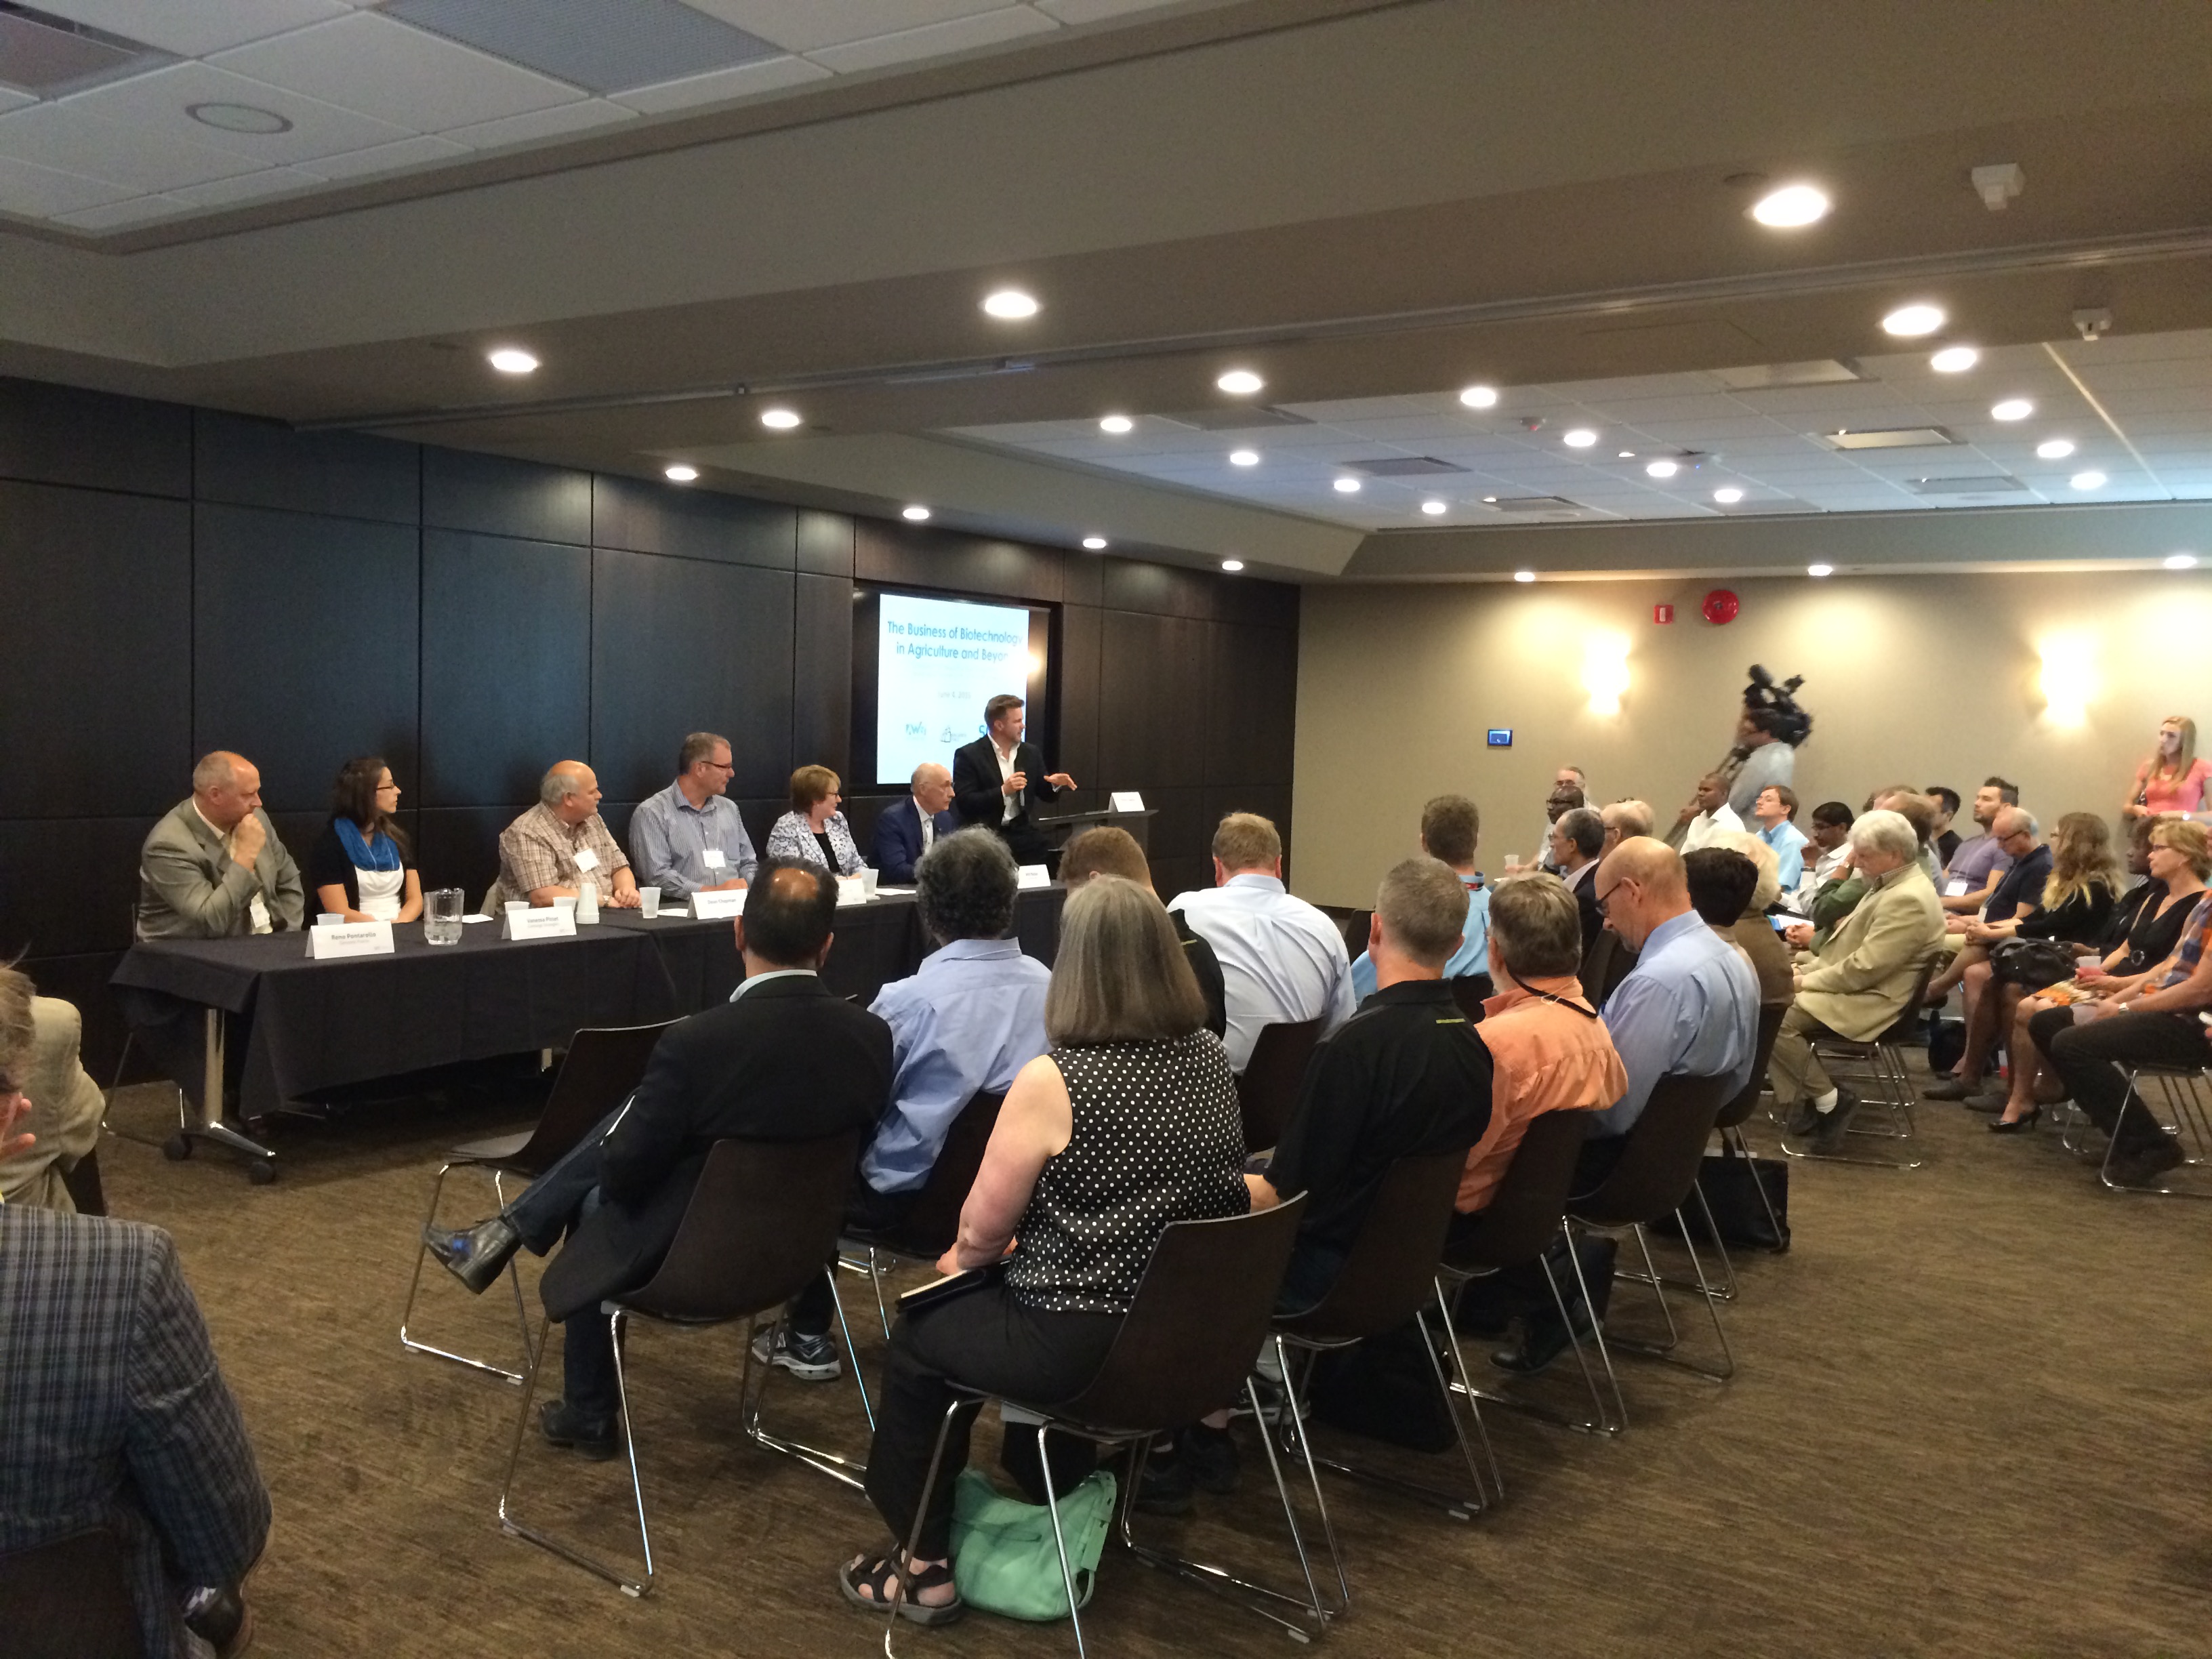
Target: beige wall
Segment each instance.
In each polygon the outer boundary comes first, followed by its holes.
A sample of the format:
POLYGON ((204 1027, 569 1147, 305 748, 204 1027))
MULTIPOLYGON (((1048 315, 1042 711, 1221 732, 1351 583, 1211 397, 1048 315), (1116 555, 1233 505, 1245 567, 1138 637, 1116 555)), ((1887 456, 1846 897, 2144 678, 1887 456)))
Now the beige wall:
POLYGON ((1300 639, 1292 887, 1315 902, 1370 904, 1380 873, 1413 848, 1420 804, 1438 792, 1468 793, 1482 809, 1482 867, 1534 853, 1553 769, 1569 761, 1586 767, 1596 801, 1641 795, 1669 823, 1700 773, 1725 753, 1749 663, 1807 679, 1800 695, 1815 725, 1797 760, 1796 787, 1806 808, 1832 796, 1856 805, 1872 787, 1901 779, 1971 789, 1992 771, 2014 779, 2044 821, 2084 808, 2112 816, 2161 716, 2188 713, 2203 722, 2212 750, 2212 584, 2204 572, 2021 574, 1307 586, 1300 639), (2042 686, 2045 651, 2057 651, 2087 678, 2087 701, 2076 725, 2052 717, 2042 686), (1616 715, 1593 713, 1584 673, 1595 649, 1598 663, 1624 649, 1627 683, 1616 715), (1703 594, 1724 585, 1741 596, 1741 616, 1723 628, 1700 618, 1703 594), (1489 726, 1513 728, 1510 749, 1485 747, 1489 726), (1653 623, 1654 604, 1675 606, 1672 624, 1653 623))

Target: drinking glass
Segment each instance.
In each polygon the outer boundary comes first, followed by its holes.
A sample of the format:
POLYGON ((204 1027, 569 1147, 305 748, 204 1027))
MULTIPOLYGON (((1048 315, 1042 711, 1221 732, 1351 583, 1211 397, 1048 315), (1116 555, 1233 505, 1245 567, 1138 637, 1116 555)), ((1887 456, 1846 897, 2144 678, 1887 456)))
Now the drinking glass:
POLYGON ((457 945, 462 937, 465 901, 463 889, 434 890, 425 896, 424 936, 426 943, 434 945, 457 945))

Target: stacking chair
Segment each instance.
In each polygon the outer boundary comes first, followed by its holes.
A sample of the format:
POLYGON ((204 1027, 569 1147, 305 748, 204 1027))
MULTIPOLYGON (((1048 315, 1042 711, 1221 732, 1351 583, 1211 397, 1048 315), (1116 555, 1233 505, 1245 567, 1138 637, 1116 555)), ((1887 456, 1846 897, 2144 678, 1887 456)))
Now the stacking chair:
MULTIPOLYGON (((859 1148, 859 1137, 850 1132, 804 1142, 718 1141, 711 1150, 668 1253, 647 1285, 600 1304, 611 1321, 620 1409, 619 1431, 627 1454, 645 1567, 637 1578, 518 1518, 513 1503, 514 1480, 550 1324, 542 1317, 531 1358, 497 1513, 503 1533, 529 1540, 611 1582, 634 1598, 648 1593, 655 1580, 629 1385, 632 1360, 625 1352, 626 1333, 634 1320, 692 1328, 747 1319, 740 1401, 750 1393, 752 1330, 759 1315, 798 1294, 830 1258, 859 1148)), ((762 1394, 775 1368, 764 1365, 762 1394)))
POLYGON ((1304 1456, 1344 1607, 1350 1604, 1348 1583, 1318 1474, 1320 1467, 1440 1503, 1455 1519, 1468 1519, 1488 1505, 1481 1477, 1454 1397, 1462 1393, 1489 1452, 1474 1394, 1455 1344, 1452 1356, 1457 1390, 1436 1359, 1427 1309, 1467 1153, 1464 1148, 1401 1158, 1386 1172, 1368 1216, 1335 1281, 1321 1303, 1300 1313, 1276 1316, 1270 1330, 1286 1399, 1279 1425, 1287 1448, 1304 1456), (1470 1480, 1466 1493, 1443 1492, 1360 1466, 1316 1457, 1304 1422, 1290 1349, 1301 1351, 1308 1374, 1320 1353, 1348 1347, 1403 1325, 1408 1318, 1416 1321, 1470 1480))
POLYGON ((143 1652, 138 1619, 118 1539, 106 1528, 94 1528, 40 1546, 0 1553, 0 1631, 5 1632, 9 1659, 140 1659, 143 1652))
MULTIPOLYGON (((1759 1008, 1753 1067, 1744 1088, 1722 1108, 1715 1127, 1723 1146, 1748 1161, 1754 1157, 1741 1127, 1752 1115, 1765 1088, 1767 1066, 1787 1005, 1765 1005, 1759 1008)), ((1734 1300, 1737 1293, 1737 1281, 1724 1243, 1717 1230, 1711 1236, 1722 1267, 1722 1300, 1734 1300)), ((1778 1236, 1781 1224, 1763 1187, 1759 1189, 1763 1206, 1778 1236)), ((1701 1162, 1699 1198, 1705 1201, 1701 1162)))
MULTIPOLYGON (((638 1085, 654 1044, 672 1022, 630 1027, 582 1029, 575 1032, 538 1123, 532 1130, 465 1144, 451 1149, 435 1176, 423 1227, 434 1224, 445 1179, 456 1169, 476 1169, 489 1176, 496 1205, 506 1204, 505 1177, 532 1180, 572 1148, 638 1085)), ((511 1383, 521 1384, 525 1373, 415 1340, 408 1330, 428 1253, 417 1231, 414 1271, 398 1334, 404 1347, 501 1376, 511 1383)), ((517 1273, 512 1261, 506 1274, 514 1296, 518 1324, 527 1364, 529 1328, 517 1273)))
POLYGON ((1791 1146, 1786 1128, 1779 1144, 1787 1156, 1900 1170, 1919 1169, 1923 1160, 1911 1144, 1915 1140, 1914 1091, 1903 1054, 1921 1019, 1925 993, 1940 958, 1932 955, 1917 972, 1911 994, 1892 1025, 1872 1042, 1856 1042, 1830 1034, 1816 1038, 1812 1047, 1832 1084, 1856 1085, 1863 1103, 1845 1135, 1897 1143, 1896 1156, 1820 1152, 1791 1146), (1881 1127, 1867 1125, 1869 1109, 1879 1110, 1885 1121, 1881 1127))
MULTIPOLYGON (((1039 1452, 1079 1658, 1086 1655, 1076 1589, 1049 1471, 1048 1431, 1056 1431, 1105 1447, 1134 1449, 1120 1504, 1119 1534, 1122 1546, 1147 1564, 1225 1593, 1244 1592, 1244 1604, 1303 1641, 1324 1628, 1328 1615, 1321 1601, 1271 1436, 1261 1437, 1309 1591, 1303 1600, 1237 1577, 1229 1572, 1137 1543, 1131 1533, 1132 1511, 1152 1437, 1197 1420, 1244 1392, 1256 1416, 1260 1402, 1249 1373, 1268 1330, 1273 1304, 1306 1204, 1302 1194, 1273 1208, 1239 1217, 1171 1224, 1163 1231, 1132 1305, 1097 1376, 1079 1395, 1065 1402, 1007 1401, 1039 1425, 1039 1452), (1274 1612, 1269 1602, 1298 1609, 1297 1620, 1274 1612)), ((975 1412, 991 1395, 954 1383, 923 1490, 935 1489, 950 1428, 962 1413, 975 1412)), ((909 1559, 919 1546, 921 1515, 906 1545, 909 1559)), ((892 1597, 888 1617, 896 1622, 897 1599, 892 1597)))
POLYGON ((1255 1153, 1276 1146, 1297 1100, 1309 1061, 1319 1040, 1320 1019, 1273 1024, 1261 1028, 1237 1087, 1247 1151, 1255 1153))
POLYGON ((960 1214, 980 1169, 1005 1096, 980 1091, 965 1105, 951 1127, 924 1185, 896 1232, 876 1233, 849 1230, 839 1241, 840 1264, 867 1273, 872 1279, 884 1337, 891 1334, 883 1284, 884 1257, 935 1263, 957 1239, 960 1214))
MULTIPOLYGON (((2212 1159, 2212 1116, 2209 1116, 2200 1086, 2212 1082, 2212 1072, 2202 1067, 2141 1065, 2129 1069, 2127 1089, 2179 1144, 2185 1152, 2185 1167, 2201 1167, 2212 1159), (2142 1087, 2144 1079, 2155 1079, 2166 1109, 2163 1116, 2152 1108, 2150 1094, 2142 1087)), ((2140 1186, 2115 1180, 2113 1173, 2118 1133, 2108 1139, 2100 1170, 2100 1181, 2112 1190, 2195 1198, 2212 1198, 2212 1188, 2191 1188, 2164 1184, 2140 1186)))
MULTIPOLYGON (((1588 1136, 1589 1114, 1563 1109, 1542 1114, 1531 1121, 1490 1202, 1468 1226, 1451 1231, 1437 1272, 1435 1289, 1449 1341, 1456 1355, 1462 1345, 1452 1316, 1453 1298, 1465 1282, 1533 1262, 1541 1267, 1561 1322, 1568 1328, 1577 1364, 1591 1396, 1593 1413, 1588 1419, 1570 1419, 1518 1396, 1472 1388, 1462 1364, 1459 1373, 1472 1398, 1491 1401, 1582 1432, 1617 1435, 1626 1424, 1612 1418, 1547 1258, 1548 1249, 1562 1224, 1581 1147, 1588 1136)), ((1609 1380, 1613 1373, 1601 1331, 1594 1342, 1609 1380)), ((1493 1460, 1492 1471, 1502 1499, 1504 1486, 1493 1460)))
MULTIPOLYGON (((1733 1376, 1735 1365, 1718 1312, 1718 1285, 1707 1279, 1686 1229, 1681 1233, 1697 1283, 1692 1288, 1705 1304, 1718 1340, 1723 1368, 1710 1370, 1677 1355, 1680 1337, 1644 1229, 1671 1216, 1693 1198, 1704 1204, 1695 1180, 1723 1103, 1725 1078, 1674 1076, 1657 1081, 1613 1172, 1590 1194, 1569 1200, 1567 1217, 1584 1227, 1630 1230, 1637 1240, 1648 1277, 1668 1331, 1665 1344, 1633 1343, 1616 1336, 1601 1340, 1601 1353, 1619 1350, 1668 1360, 1717 1382, 1733 1376)), ((1626 1407, 1608 1358, 1607 1366, 1623 1425, 1626 1420, 1626 1407)), ((1572 1255, 1577 1279, 1582 1279, 1579 1256, 1572 1255)), ((1717 1236, 1708 1211, 1707 1231, 1717 1236)))

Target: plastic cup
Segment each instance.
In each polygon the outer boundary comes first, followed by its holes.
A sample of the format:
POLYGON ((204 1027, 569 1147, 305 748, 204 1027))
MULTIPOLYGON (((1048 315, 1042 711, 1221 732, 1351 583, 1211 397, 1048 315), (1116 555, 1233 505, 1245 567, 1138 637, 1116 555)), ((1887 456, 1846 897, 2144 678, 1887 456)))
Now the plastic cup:
POLYGON ((641 915, 649 919, 658 917, 663 894, 661 890, 656 885, 647 885, 640 888, 640 905, 641 915))

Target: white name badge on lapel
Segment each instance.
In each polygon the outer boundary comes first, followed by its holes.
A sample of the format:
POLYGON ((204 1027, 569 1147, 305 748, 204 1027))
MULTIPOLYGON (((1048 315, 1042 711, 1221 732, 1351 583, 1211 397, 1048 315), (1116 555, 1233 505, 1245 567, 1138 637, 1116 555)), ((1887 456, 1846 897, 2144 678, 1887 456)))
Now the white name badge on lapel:
POLYGON ((866 878, 860 876, 842 876, 837 878, 837 903, 839 907, 852 905, 865 904, 869 897, 866 878))
POLYGON ((1018 866, 1018 889, 1048 889, 1052 883, 1048 866, 1042 864, 1018 866))
POLYGON ((270 912, 261 894, 257 891, 249 899, 249 918, 253 932, 266 933, 270 931, 273 926, 270 912))
POLYGON ((1945 884, 1945 896, 1964 896, 1969 890, 1969 884, 1965 878, 1954 878, 1945 884))
POLYGON ((726 867, 727 861, 725 853, 718 848, 708 848, 702 853, 702 859, 704 867, 710 871, 719 871, 726 867))
POLYGON ((746 895, 745 889, 719 891, 696 891, 690 896, 690 913, 693 920, 714 920, 732 919, 741 915, 746 895))
POLYGON ((501 937, 513 940, 532 940, 577 936, 574 909, 564 905, 507 911, 501 937))
POLYGON ((1140 792, 1113 792, 1109 797, 1109 809, 1115 812, 1138 812, 1145 810, 1140 792))
POLYGON ((573 860, 580 871, 588 873, 598 869, 600 862, 595 852, 587 847, 577 850, 573 855, 573 860))
POLYGON ((395 949, 391 922, 377 921, 362 923, 343 923, 317 926, 307 930, 311 959, 322 960, 393 953, 395 949))

